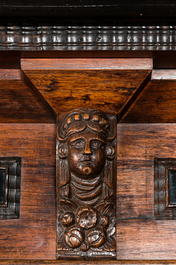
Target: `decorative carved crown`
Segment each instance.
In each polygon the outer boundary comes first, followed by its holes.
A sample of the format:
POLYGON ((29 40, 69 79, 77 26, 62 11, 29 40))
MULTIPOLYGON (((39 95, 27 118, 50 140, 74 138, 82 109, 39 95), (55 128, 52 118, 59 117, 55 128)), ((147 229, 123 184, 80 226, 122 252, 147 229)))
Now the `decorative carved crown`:
MULTIPOLYGON (((94 109, 79 109, 73 111, 69 113, 61 123, 58 129, 58 137, 60 141, 64 141, 72 134, 80 132, 86 129, 87 127, 91 130, 98 133, 104 134, 106 138, 110 138, 108 137, 112 132, 112 127, 114 132, 115 130, 114 126, 108 121, 108 117, 102 112, 94 109)), ((115 134, 115 133, 116 132, 112 133, 115 134)))

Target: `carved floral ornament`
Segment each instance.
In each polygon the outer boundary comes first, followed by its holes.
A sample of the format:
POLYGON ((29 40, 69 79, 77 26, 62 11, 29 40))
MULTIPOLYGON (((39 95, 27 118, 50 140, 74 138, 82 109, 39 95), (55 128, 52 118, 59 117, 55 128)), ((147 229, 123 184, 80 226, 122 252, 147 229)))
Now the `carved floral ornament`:
POLYGON ((91 109, 82 109, 73 111, 65 115, 59 115, 57 151, 57 173, 58 207, 58 227, 57 250, 58 257, 62 257, 66 256, 71 258, 80 256, 87 257, 115 257, 115 182, 116 128, 116 117, 112 114, 107 115, 97 110, 91 109))

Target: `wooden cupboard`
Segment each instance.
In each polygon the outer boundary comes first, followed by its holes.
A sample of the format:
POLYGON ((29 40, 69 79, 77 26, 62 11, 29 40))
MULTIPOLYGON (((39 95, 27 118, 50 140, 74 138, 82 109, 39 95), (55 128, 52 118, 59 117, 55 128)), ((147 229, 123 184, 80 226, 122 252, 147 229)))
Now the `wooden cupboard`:
MULTIPOLYGON (((76 264, 175 264, 176 256, 175 245, 176 241, 175 204, 170 202, 171 189, 175 197, 176 124, 176 89, 175 20, 174 15, 175 3, 163 1, 162 5, 156 1, 152 4, 145 1, 141 3, 125 3, 112 1, 107 5, 106 1, 86 4, 85 1, 75 1, 74 4, 52 1, 47 5, 39 2, 40 8, 31 2, 28 6, 25 2, 18 1, 8 6, 0 3, 1 24, 0 30, 0 160, 11 158, 21 159, 20 201, 20 217, 12 220, 0 203, 0 242, 0 264, 68 264, 72 262, 76 264), (63 259, 57 257, 57 240, 58 214, 57 210, 58 190, 56 184, 57 166, 56 147, 58 115, 82 108, 92 108, 117 117, 115 152, 116 156, 115 193, 116 215, 116 259, 88 259, 82 256, 78 259, 70 260, 66 252, 63 259), (87 18, 79 15, 86 10, 87 18), (172 188, 170 182, 171 177, 173 182, 172 188), (40 11, 41 15, 35 13, 40 11)), ((12 204, 19 200, 14 190, 12 204)), ((6 179, 10 182, 13 174, 9 174, 6 179)), ((11 192, 7 185, 7 198, 11 192)), ((1 161, 0 170, 5 170, 1 161)))

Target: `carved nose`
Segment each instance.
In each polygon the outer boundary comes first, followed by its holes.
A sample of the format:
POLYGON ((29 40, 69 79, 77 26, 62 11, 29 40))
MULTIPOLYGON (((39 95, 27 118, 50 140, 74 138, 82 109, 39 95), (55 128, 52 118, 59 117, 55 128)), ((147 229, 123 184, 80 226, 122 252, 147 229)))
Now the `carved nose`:
POLYGON ((92 154, 92 152, 90 148, 90 142, 86 142, 84 150, 84 154, 92 154))

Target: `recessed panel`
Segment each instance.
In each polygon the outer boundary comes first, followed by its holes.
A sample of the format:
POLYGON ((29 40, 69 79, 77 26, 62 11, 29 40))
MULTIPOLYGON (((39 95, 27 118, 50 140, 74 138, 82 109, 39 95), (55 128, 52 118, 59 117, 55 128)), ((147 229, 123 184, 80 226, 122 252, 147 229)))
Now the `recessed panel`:
POLYGON ((168 170, 169 184, 169 204, 174 206, 175 205, 176 207, 176 170, 168 170))
POLYGON ((0 219, 19 219, 20 211, 20 192, 21 172, 21 158, 17 157, 3 157, 1 158, 0 159, 0 219))
POLYGON ((174 158, 155 158, 154 162, 155 166, 155 172, 154 177, 155 181, 155 186, 154 190, 155 194, 154 203, 154 207, 155 219, 160 220, 176 220, 176 159, 174 158))
POLYGON ((0 169, 0 205, 5 203, 5 184, 6 174, 6 170, 4 169, 0 169))

